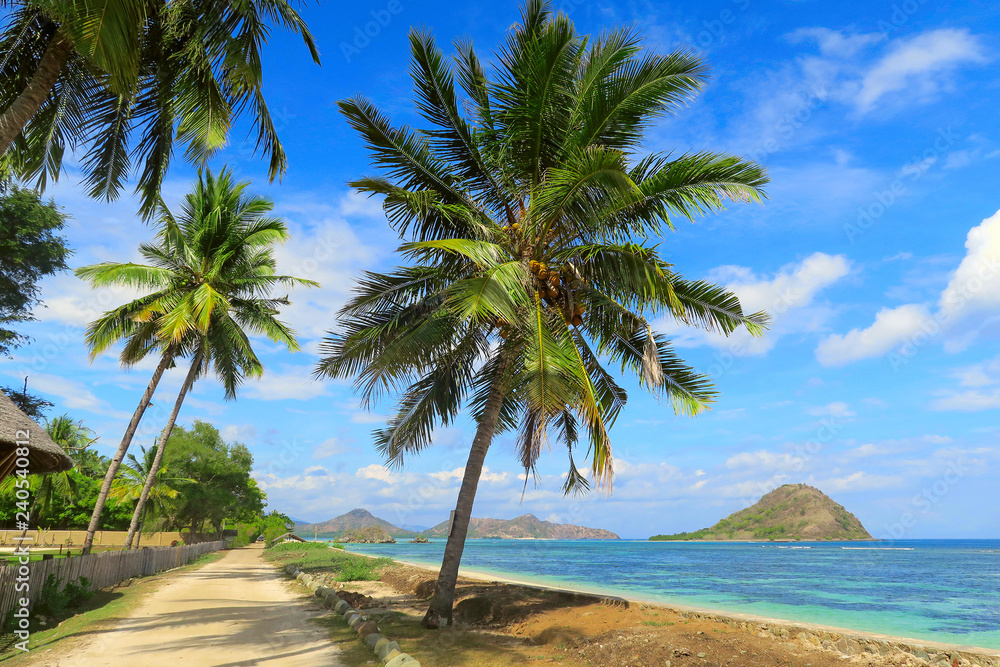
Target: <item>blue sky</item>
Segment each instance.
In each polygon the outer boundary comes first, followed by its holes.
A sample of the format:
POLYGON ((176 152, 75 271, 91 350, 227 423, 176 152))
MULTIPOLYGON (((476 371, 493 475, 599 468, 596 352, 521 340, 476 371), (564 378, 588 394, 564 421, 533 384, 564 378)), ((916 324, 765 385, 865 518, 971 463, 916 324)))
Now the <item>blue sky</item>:
MULTIPOLYGON (((627 22, 642 28, 649 49, 696 48, 713 68, 712 84, 688 109, 658 125, 647 137, 650 151, 720 150, 755 157, 768 167, 772 180, 765 206, 735 205, 723 214, 680 224, 661 247, 682 274, 724 282, 750 307, 772 312, 773 328, 764 340, 723 339, 662 322, 690 363, 714 376, 722 396, 710 414, 680 418, 629 380, 630 400, 614 429, 616 480, 613 494, 564 499, 559 491, 566 458, 558 448, 543 459, 541 483, 525 491, 509 437, 500 437, 490 452, 474 515, 508 518, 527 512, 549 519, 607 528, 629 537, 703 528, 784 482, 812 483, 854 511, 877 538, 997 537, 1000 532, 998 417, 1000 410, 1000 197, 998 193, 1000 8, 979 2, 756 2, 748 0, 675 4, 568 0, 561 3, 585 34, 627 22)), ((362 411, 348 383, 310 380, 318 343, 359 270, 393 266, 396 241, 376 204, 347 191, 346 180, 370 172, 367 155, 334 107, 337 100, 359 92, 372 98, 398 122, 414 122, 407 66, 407 32, 411 26, 431 26, 442 44, 469 35, 486 58, 517 18, 516 3, 376 2, 313 5, 303 10, 324 55, 317 68, 294 38, 277 34, 266 52, 266 89, 291 166, 282 183, 267 184, 265 167, 239 132, 213 165, 227 164, 271 198, 295 235, 279 252, 284 270, 322 282, 323 289, 296 292, 285 317, 303 337, 305 351, 293 355, 258 341, 268 373, 227 404, 216 381, 202 381, 184 407, 182 422, 205 418, 250 447, 272 506, 306 520, 322 520, 362 505, 396 524, 430 526, 444 519, 453 506, 473 428, 464 420, 437 434, 437 445, 399 472, 384 469, 369 439, 392 405, 362 411)), ((151 363, 123 373, 111 355, 89 363, 82 339, 83 324, 127 295, 92 291, 69 274, 45 280, 40 321, 27 328, 36 341, 0 364, 0 381, 13 384, 29 374, 31 387, 98 431, 100 451, 110 455, 151 371, 151 363)), ((72 265, 137 258, 136 247, 153 233, 136 218, 133 199, 107 205, 84 198, 73 166, 50 192, 73 218, 66 233, 76 252, 72 265)), ((150 443, 181 381, 175 371, 161 385, 138 442, 150 443)), ((165 187, 167 201, 178 201, 193 173, 178 161, 165 187)))

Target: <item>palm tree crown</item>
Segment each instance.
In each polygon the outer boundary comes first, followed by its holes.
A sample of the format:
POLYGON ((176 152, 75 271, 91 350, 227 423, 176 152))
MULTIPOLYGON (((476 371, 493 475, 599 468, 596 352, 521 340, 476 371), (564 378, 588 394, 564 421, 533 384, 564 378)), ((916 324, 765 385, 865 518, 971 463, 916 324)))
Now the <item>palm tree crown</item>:
POLYGON ((70 2, 63 0, 12 0, 0 42, 0 176, 45 180, 58 177, 66 147, 85 149, 82 164, 91 196, 116 199, 130 173, 136 172, 145 216, 155 211, 158 193, 177 141, 185 146, 185 158, 200 163, 225 144, 235 120, 248 112, 256 132, 256 149, 268 155, 271 179, 284 172, 287 160, 263 94, 261 48, 275 25, 301 35, 315 62, 320 62, 316 45, 305 23, 288 0, 249 0, 237 3, 206 0, 94 0, 70 2))
POLYGON ((310 280, 276 274, 273 246, 288 239, 287 225, 279 218, 268 215, 274 206, 268 199, 247 193, 248 182, 234 182, 230 172, 223 170, 217 178, 209 171, 200 175, 194 191, 187 196, 177 218, 163 204, 159 208, 160 230, 154 243, 141 244, 140 251, 149 264, 109 262, 80 268, 75 273, 95 286, 121 285, 140 289, 148 293, 105 314, 88 326, 86 337, 93 358, 118 342, 127 341, 120 356, 123 364, 132 365, 154 350, 179 356, 202 353, 206 364, 211 360, 229 398, 233 397, 245 377, 259 377, 263 367, 252 348, 247 334, 262 335, 295 351, 300 349, 293 330, 275 317, 279 307, 290 304, 287 296, 273 297, 274 288, 317 284, 310 280))
MULTIPOLYGON (((141 456, 136 457, 130 453, 127 457, 129 463, 121 466, 122 473, 113 483, 110 498, 114 503, 132 503, 139 499, 151 469, 159 445, 155 445, 149 449, 140 448, 141 456)), ((172 476, 168 466, 162 466, 154 474, 154 483, 149 493, 149 507, 152 511, 152 518, 162 517, 165 513, 169 500, 175 499, 179 494, 176 486, 182 483, 194 481, 187 478, 172 476)))
MULTIPOLYGON (((359 98, 340 103, 350 123, 362 135, 385 177, 361 178, 351 185, 383 198, 388 220, 408 241, 399 249, 414 263, 389 274, 369 273, 340 315, 340 329, 327 340, 318 373, 336 377, 355 376, 366 401, 386 390, 401 390, 400 412, 376 438, 390 463, 428 445, 435 425, 453 420, 466 397, 480 417, 491 387, 504 386, 499 429, 520 428, 519 447, 523 465, 532 470, 546 434, 552 428, 573 452, 581 424, 588 435, 593 478, 610 484, 613 464, 607 430, 627 398, 605 365, 608 361, 639 376, 645 387, 665 395, 681 413, 696 414, 714 398, 709 379, 683 364, 664 337, 653 332, 649 320, 664 316, 729 334, 741 325, 759 335, 766 320, 764 314, 744 315, 735 296, 714 284, 680 278, 650 242, 680 219, 723 208, 723 199, 759 201, 767 177, 759 166, 732 156, 710 153, 637 155, 645 129, 655 120, 678 109, 703 86, 708 71, 692 53, 641 54, 635 32, 620 29, 591 42, 577 35, 565 15, 551 16, 544 2, 531 2, 501 52, 496 79, 488 80, 470 43, 459 42, 453 68, 427 32, 412 32, 412 70, 419 112, 432 128, 418 131, 393 126, 370 102, 359 98), (468 97, 463 101, 454 87, 456 77, 468 97)), ((566 488, 587 484, 572 464, 566 488)))

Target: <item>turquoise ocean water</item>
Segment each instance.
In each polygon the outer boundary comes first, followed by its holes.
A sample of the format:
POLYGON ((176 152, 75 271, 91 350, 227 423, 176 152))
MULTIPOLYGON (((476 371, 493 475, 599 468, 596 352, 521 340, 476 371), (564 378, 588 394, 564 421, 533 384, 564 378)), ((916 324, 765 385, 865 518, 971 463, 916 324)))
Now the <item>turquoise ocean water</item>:
MULTIPOLYGON (((808 622, 924 640, 1000 649, 1000 540, 917 540, 871 543, 698 543, 615 541, 468 540, 463 557, 464 568, 530 582, 723 611, 746 613, 798 622, 808 622)), ((350 550, 439 567, 445 542, 435 540, 430 544, 347 545, 350 550)))

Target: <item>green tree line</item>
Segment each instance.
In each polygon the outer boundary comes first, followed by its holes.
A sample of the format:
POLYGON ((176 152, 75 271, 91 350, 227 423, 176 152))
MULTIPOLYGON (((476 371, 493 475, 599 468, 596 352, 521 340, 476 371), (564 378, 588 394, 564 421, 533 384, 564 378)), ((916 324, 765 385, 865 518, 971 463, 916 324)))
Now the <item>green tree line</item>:
MULTIPOLYGON (((224 441, 216 426, 196 420, 191 427, 175 427, 143 518, 142 531, 187 531, 192 533, 219 534, 226 528, 243 522, 257 536, 264 531, 256 528, 262 520, 266 495, 251 477, 253 457, 244 444, 224 441)), ((65 415, 44 421, 49 435, 72 456, 75 464, 70 470, 56 474, 31 476, 32 506, 32 528, 59 530, 86 530, 111 459, 96 452, 94 434, 82 424, 65 415)), ((129 455, 113 485, 99 528, 103 530, 127 530, 158 444, 146 448, 140 448, 139 456, 129 455)), ((14 528, 14 478, 8 478, 0 487, 0 525, 7 529, 14 528)))

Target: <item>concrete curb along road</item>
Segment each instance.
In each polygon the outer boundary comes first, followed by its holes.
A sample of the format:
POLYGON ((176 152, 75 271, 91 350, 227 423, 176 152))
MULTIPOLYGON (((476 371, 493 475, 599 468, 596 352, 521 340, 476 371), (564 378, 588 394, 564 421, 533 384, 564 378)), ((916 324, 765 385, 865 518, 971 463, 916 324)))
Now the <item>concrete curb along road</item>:
POLYGON ((324 604, 343 619, 364 641, 386 667, 420 667, 420 663, 413 657, 401 651, 399 644, 386 638, 379 632, 376 622, 351 607, 349 603, 337 596, 333 589, 321 585, 311 575, 304 573, 298 568, 292 565, 287 565, 284 570, 311 590, 318 597, 322 599, 324 604))

